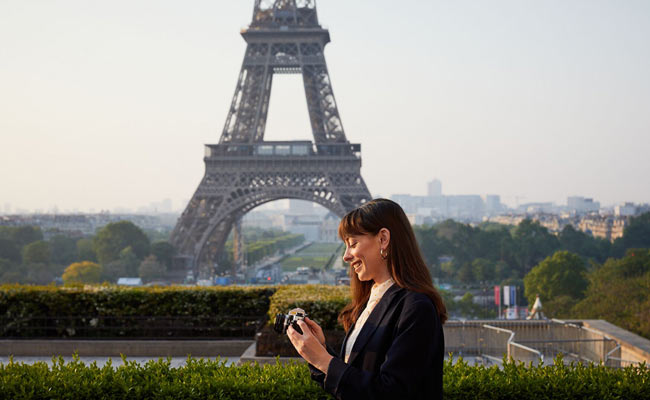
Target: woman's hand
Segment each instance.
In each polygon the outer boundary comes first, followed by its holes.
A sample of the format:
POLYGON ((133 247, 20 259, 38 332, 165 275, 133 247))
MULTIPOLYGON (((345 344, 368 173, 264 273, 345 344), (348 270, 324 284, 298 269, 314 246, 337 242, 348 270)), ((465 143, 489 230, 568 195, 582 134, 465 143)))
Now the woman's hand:
MULTIPOLYGON (((298 352, 304 359, 322 372, 326 373, 330 362, 333 357, 328 353, 323 344, 321 344, 320 339, 312 333, 310 326, 303 320, 296 321, 303 332, 303 334, 298 333, 291 325, 287 330, 287 334, 291 342, 298 352)), ((321 336, 323 331, 312 321, 318 328, 320 332, 321 336)), ((322 337, 324 343, 324 335, 322 337)))
POLYGON ((312 333, 318 340, 321 344, 321 345, 325 346, 326 342, 324 334, 322 328, 315 322, 307 317, 305 317, 304 321, 306 322, 310 329, 312 333))

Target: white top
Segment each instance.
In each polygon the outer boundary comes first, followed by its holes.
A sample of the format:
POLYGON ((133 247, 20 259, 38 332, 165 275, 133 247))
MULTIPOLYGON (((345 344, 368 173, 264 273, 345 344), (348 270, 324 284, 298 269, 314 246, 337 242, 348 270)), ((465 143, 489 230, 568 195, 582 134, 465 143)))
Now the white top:
POLYGON ((371 293, 366 307, 356 322, 353 330, 348 337, 346 344, 344 361, 347 363, 349 359, 352 349, 357 337, 374 308, 384 294, 395 282, 390 278, 380 285, 374 284, 371 289, 371 293))

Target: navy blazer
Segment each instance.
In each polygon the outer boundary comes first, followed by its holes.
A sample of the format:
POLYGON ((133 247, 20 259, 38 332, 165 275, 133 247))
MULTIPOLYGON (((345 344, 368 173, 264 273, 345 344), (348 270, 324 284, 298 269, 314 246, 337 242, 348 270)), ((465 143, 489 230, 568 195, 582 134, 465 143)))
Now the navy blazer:
POLYGON ((402 288, 394 284, 384 294, 371 313, 360 332, 353 346, 348 363, 343 362, 346 344, 353 327, 348 332, 339 355, 328 349, 334 357, 331 361, 326 374, 310 365, 311 375, 325 390, 341 400, 356 399, 442 399, 442 384, 444 349, 444 339, 442 326, 435 306, 428 296, 402 288))

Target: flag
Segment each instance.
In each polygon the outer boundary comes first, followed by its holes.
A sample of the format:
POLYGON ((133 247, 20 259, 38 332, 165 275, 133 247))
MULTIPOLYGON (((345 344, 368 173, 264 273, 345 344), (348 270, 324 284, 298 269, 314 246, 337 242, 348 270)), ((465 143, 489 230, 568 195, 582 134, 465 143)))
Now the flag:
POLYGON ((512 304, 511 301, 510 297, 511 293, 510 288, 512 286, 504 286, 503 289, 503 305, 504 305, 508 306, 512 304))
POLYGON ((516 286, 511 286, 510 289, 511 293, 510 294, 511 305, 515 305, 517 304, 516 299, 516 286))
POLYGON ((500 286, 494 286, 494 299, 495 305, 500 305, 501 303, 501 299, 500 286))

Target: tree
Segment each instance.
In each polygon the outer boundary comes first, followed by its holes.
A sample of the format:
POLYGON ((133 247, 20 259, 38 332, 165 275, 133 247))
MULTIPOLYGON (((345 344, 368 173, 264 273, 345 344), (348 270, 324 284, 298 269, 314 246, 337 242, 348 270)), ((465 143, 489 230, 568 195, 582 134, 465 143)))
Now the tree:
POLYGON ((172 265, 172 261, 175 251, 174 247, 170 243, 166 241, 159 241, 152 244, 151 249, 151 254, 155 256, 159 262, 165 265, 168 270, 172 265))
POLYGON ((14 269, 14 267, 13 263, 9 260, 4 258, 0 258, 0 275, 1 277, 4 273, 14 269))
POLYGON ((534 302, 537 295, 539 295, 547 315, 555 317, 565 317, 570 316, 570 310, 583 296, 588 284, 586 276, 586 265, 578 255, 565 251, 558 251, 552 255, 546 258, 531 270, 524 278, 525 295, 530 305, 534 302))
POLYGON ((149 281, 163 278, 166 273, 166 269, 164 265, 160 263, 154 255, 150 255, 142 261, 139 267, 139 274, 140 278, 144 281, 149 281))
POLYGON ((74 263, 67 267, 64 272, 62 278, 65 284, 78 283, 98 283, 102 273, 102 267, 98 264, 88 261, 81 261, 83 262, 74 263))
POLYGON ((573 309, 574 317, 589 319, 604 319, 616 325, 629 330, 650 339, 650 249, 630 249, 622 259, 609 259, 602 265, 588 273, 589 284, 584 297, 573 309))
POLYGON ((37 263, 46 265, 50 263, 51 259, 51 254, 50 243, 40 240, 31 243, 23 247, 22 256, 23 264, 32 264, 37 263))
POLYGON ((482 258, 478 258, 471 262, 472 270, 473 274, 476 281, 483 282, 491 282, 495 280, 496 276, 496 267, 495 263, 487 259, 482 258))
POLYGON ((119 257, 115 260, 102 265, 103 267, 103 272, 102 279, 107 281, 114 282, 121 277, 133 277, 138 276, 138 270, 140 262, 130 246, 121 251, 119 257))
POLYGON ((457 274, 457 278, 463 283, 469 284, 475 281, 475 277, 473 271, 472 265, 468 262, 465 262, 467 263, 462 264, 457 274))
POLYGON ((118 258, 121 251, 127 247, 131 247, 138 259, 142 259, 149 254, 150 248, 150 241, 141 229, 129 221, 119 221, 121 222, 111 223, 102 228, 93 239, 93 248, 100 263, 105 264, 118 258))
POLYGON ((520 272, 523 277, 530 269, 546 257, 552 254, 559 246, 557 238, 553 235, 549 233, 547 229, 538 222, 525 219, 518 225, 513 234, 515 255, 520 272))
POLYGON ((23 283, 24 281, 24 276, 19 269, 12 269, 5 272, 0 275, 0 283, 23 283))
POLYGON ((118 260, 123 263, 127 276, 132 277, 137 276, 140 261, 132 248, 129 246, 122 250, 119 254, 118 260))
POLYGON ((609 241, 602 239, 595 238, 583 232, 576 230, 572 225, 566 225, 558 236, 560 249, 569 251, 580 255, 584 257, 594 259, 603 262, 609 255, 611 245, 609 241))
POLYGON ((93 249, 93 244, 91 239, 85 238, 81 238, 76 243, 76 260, 79 261, 93 261, 93 262, 97 261, 97 257, 95 252, 93 249))
POLYGON ((614 243, 614 250, 617 256, 623 256, 623 255, 627 249, 636 248, 650 248, 650 212, 647 212, 639 216, 632 218, 628 226, 624 230, 623 237, 618 239, 614 243))
POLYGON ((51 251, 51 262, 61 265, 68 265, 76 260, 77 248, 75 239, 62 235, 56 235, 49 240, 51 251))
POLYGON ((11 238, 15 243, 17 247, 21 248, 26 245, 39 240, 43 240, 43 235, 41 230, 39 227, 29 226, 23 226, 19 227, 14 227, 11 233, 11 238))
POLYGON ((56 276, 58 271, 51 265, 43 263, 37 262, 31 262, 33 263, 23 264, 22 268, 26 274, 25 281, 32 284, 43 285, 47 284, 53 281, 56 276))
POLYGON ((2 238, 0 238, 0 257, 11 261, 17 263, 21 263, 21 256, 20 249, 16 245, 13 240, 2 238))

